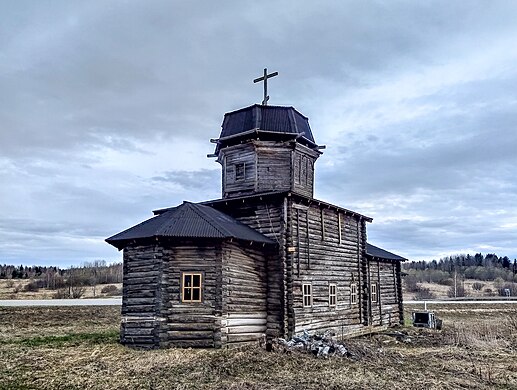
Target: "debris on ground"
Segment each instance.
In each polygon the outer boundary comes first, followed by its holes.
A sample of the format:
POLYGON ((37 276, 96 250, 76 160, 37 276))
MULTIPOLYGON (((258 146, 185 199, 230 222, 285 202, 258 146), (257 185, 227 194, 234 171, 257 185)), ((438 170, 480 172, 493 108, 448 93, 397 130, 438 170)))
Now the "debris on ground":
POLYGON ((322 334, 318 334, 311 335, 305 330, 303 330, 303 335, 295 336, 292 339, 288 340, 281 338, 275 339, 273 343, 275 349, 291 352, 296 351, 306 353, 311 353, 315 356, 321 358, 327 358, 333 356, 346 357, 351 355, 348 350, 344 345, 333 338, 333 334, 328 331, 322 334))
MULTIPOLYGON (((411 337, 409 336, 407 332, 403 332, 394 330, 396 331, 387 332, 383 332, 382 335, 388 336, 394 338, 396 342, 401 342, 410 344, 412 341, 411 337)), ((385 340, 384 343, 388 343, 386 342, 390 340, 385 340)))

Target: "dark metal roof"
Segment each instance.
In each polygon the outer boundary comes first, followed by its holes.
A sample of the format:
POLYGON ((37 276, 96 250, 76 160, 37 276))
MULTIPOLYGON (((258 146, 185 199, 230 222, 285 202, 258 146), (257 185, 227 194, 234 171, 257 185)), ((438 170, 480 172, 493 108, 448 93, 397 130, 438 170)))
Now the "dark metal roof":
POLYGON ((265 236, 225 214, 206 205, 184 202, 183 204, 173 208, 168 209, 152 218, 130 228, 107 239, 106 242, 119 248, 123 248, 128 241, 146 238, 159 237, 194 238, 212 238, 216 239, 233 238, 267 244, 275 244, 275 242, 265 236))
POLYGON ((377 258, 392 260, 402 261, 406 261, 407 259, 392 253, 380 248, 368 243, 367 242, 367 247, 366 254, 372 257, 377 258))
POLYGON ((309 125, 308 118, 301 114, 294 107, 274 106, 256 104, 251 106, 234 111, 225 114, 219 139, 217 151, 220 145, 230 143, 230 140, 254 132, 261 133, 261 136, 275 134, 297 136, 304 139, 314 146, 316 145, 312 132, 309 125))

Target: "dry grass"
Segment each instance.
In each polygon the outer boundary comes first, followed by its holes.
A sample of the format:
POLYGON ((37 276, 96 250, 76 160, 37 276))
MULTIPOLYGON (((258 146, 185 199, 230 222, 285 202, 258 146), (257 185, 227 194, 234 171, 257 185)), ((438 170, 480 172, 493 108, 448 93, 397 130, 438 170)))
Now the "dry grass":
MULTIPOLYGON (((12 280, 0 279, 0 300, 7 299, 53 299, 56 292, 56 290, 50 290, 42 288, 35 292, 23 291, 24 287, 32 281, 28 279, 16 279, 12 280)), ((82 298, 94 298, 94 288, 91 286, 85 286, 85 290, 82 298)), ((98 284, 95 289, 95 297, 102 297, 107 295, 100 293, 103 287, 107 286, 107 284, 98 284)), ((122 283, 114 284, 118 289, 122 289, 122 283)))
POLYGON ((346 341, 354 359, 336 358, 324 360, 301 354, 268 353, 257 347, 234 350, 208 350, 176 349, 153 351, 135 351, 117 344, 117 334, 119 317, 118 308, 110 307, 32 308, 16 308, 0 309, 0 389, 281 389, 378 389, 383 388, 414 389, 517 388, 517 363, 515 356, 517 349, 517 305, 512 305, 510 313, 507 306, 499 307, 486 316, 474 311, 470 317, 463 307, 457 307, 458 317, 453 310, 441 313, 443 307, 435 307, 445 321, 444 332, 407 328, 402 329, 411 338, 411 343, 399 342, 394 337, 384 334, 346 341))
MULTIPOLYGON (((465 290, 468 297, 480 297, 495 296, 495 292, 498 290, 494 286, 494 281, 482 281, 471 279, 465 279, 464 284, 465 290), (476 282, 484 284, 482 290, 476 290, 471 286, 476 282), (489 289, 492 293, 487 293, 489 289)), ((424 282, 418 284, 423 288, 429 289, 436 299, 445 299, 449 298, 448 293, 450 286, 424 282)), ((416 293, 406 291, 405 286, 403 286, 404 296, 404 300, 414 300, 416 293)))

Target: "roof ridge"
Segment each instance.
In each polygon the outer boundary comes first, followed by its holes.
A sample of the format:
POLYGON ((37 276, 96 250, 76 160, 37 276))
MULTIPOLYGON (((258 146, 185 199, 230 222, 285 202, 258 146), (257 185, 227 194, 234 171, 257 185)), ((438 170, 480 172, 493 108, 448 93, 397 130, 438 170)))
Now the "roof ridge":
MULTIPOLYGON (((174 211, 180 211, 179 209, 181 205, 179 205, 174 207, 173 207, 162 213, 155 215, 154 218, 156 218, 164 216, 169 213, 171 213, 174 211)), ((156 233, 161 232, 167 225, 169 221, 169 220, 168 216, 167 218, 164 218, 164 220, 156 230, 156 233)))
POLYGON ((191 210, 194 212, 202 219, 211 226, 217 231, 224 237, 228 237, 232 236, 232 233, 223 227, 222 226, 218 226, 210 221, 210 219, 206 214, 201 208, 200 206, 208 207, 215 211, 219 211, 214 209, 209 206, 202 205, 186 201, 183 203, 189 205, 191 210))

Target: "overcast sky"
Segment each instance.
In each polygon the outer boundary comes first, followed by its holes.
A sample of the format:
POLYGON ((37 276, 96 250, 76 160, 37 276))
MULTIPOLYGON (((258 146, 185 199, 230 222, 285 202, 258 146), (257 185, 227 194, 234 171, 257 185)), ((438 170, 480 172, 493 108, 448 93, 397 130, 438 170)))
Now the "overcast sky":
POLYGON ((0 1, 0 263, 55 265, 66 266, 96 259, 120 262, 122 254, 103 240, 151 216, 154 209, 177 205, 184 200, 199 201, 220 197, 220 165, 205 156, 215 148, 208 139, 218 137, 224 113, 262 101, 262 86, 251 82, 267 68, 280 74, 269 82, 270 104, 293 106, 308 117, 317 143, 328 145, 316 165, 316 197, 373 217, 368 227, 369 242, 413 260, 440 258, 449 254, 482 252, 517 257, 517 2, 511 1, 240 1, 0 1))

